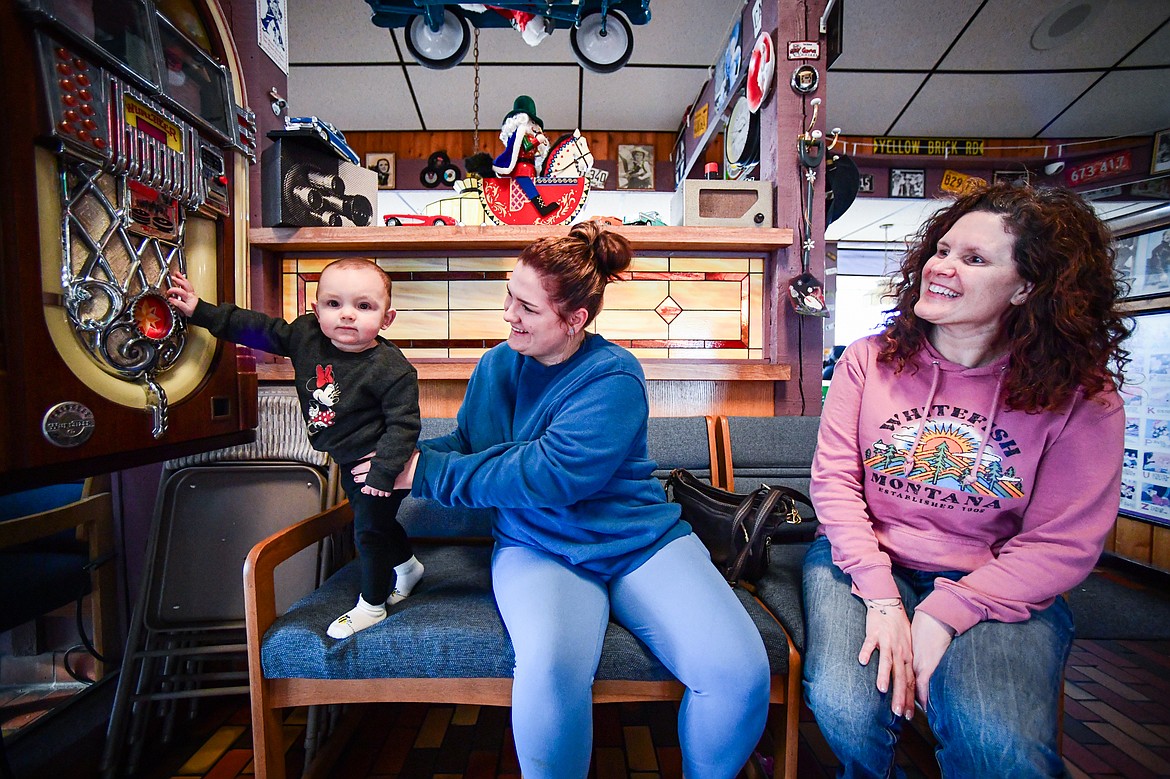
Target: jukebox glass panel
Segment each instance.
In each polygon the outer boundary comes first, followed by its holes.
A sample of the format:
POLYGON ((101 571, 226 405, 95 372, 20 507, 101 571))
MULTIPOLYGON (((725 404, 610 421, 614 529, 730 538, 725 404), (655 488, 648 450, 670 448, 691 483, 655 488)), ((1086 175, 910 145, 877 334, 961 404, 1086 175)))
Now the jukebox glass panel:
POLYGON ((113 58, 152 84, 159 83, 158 70, 151 41, 149 15, 145 5, 141 0, 42 0, 42 9, 54 18, 55 22, 100 47, 113 58))
POLYGON ((164 69, 162 84, 163 91, 194 117, 205 120, 226 137, 231 137, 229 118, 230 96, 226 73, 206 53, 182 36, 166 18, 160 15, 158 24, 160 41, 164 58, 164 69))

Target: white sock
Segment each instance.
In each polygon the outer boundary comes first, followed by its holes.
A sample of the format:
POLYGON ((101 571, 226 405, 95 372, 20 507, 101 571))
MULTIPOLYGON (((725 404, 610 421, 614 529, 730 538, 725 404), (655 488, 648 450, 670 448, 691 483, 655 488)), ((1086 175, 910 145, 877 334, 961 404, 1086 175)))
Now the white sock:
POLYGON ((360 595, 354 608, 339 617, 328 626, 327 634, 334 639, 345 639, 384 620, 387 614, 385 607, 381 605, 372 605, 366 602, 360 595))
POLYGON ((387 601, 387 605, 394 605, 408 597, 421 578, 425 570, 423 564, 413 555, 409 560, 395 567, 396 578, 395 585, 387 601))

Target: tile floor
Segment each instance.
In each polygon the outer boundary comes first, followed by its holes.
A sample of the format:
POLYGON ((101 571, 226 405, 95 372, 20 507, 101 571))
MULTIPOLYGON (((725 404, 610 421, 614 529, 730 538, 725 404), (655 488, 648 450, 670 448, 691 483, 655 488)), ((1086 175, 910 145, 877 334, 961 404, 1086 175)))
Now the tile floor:
MULTIPOLYGON (((1135 779, 1170 776, 1170 641, 1076 641, 1068 669, 1065 690, 1064 755, 1072 779, 1119 777, 1135 779)), ((520 778, 505 708, 414 704, 379 704, 362 707, 352 737, 328 776, 362 779, 441 779, 520 778)), ((591 779, 675 779, 681 777, 674 704, 615 704, 596 707, 595 745, 591 779)), ((244 700, 221 708, 216 722, 197 741, 151 755, 141 779, 229 779, 252 775, 249 717, 244 700)), ((802 718, 798 772, 801 779, 832 777, 837 764, 807 709, 802 718)), ((898 759, 910 779, 936 779, 939 775, 933 759, 929 734, 911 727, 904 736, 898 759)), ((289 777, 301 776, 305 711, 294 709, 286 720, 289 777)))

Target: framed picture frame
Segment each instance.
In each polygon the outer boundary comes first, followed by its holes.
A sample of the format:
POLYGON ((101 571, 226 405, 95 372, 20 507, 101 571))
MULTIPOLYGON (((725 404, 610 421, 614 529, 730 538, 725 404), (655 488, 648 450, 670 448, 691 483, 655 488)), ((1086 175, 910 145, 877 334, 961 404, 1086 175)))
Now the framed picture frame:
POLYGON ((655 168, 654 146, 650 145, 630 144, 620 144, 618 148, 617 171, 618 175, 617 186, 618 190, 654 190, 655 168))
POLYGON ((1131 361, 1126 370, 1126 385, 1122 391, 1126 424, 1122 476, 1120 513, 1165 526, 1170 526, 1170 345, 1170 311, 1137 313, 1133 318, 1133 332, 1125 345, 1129 349, 1131 361))
POLYGON ((872 194, 874 191, 874 175, 871 173, 861 173, 859 176, 859 181, 858 194, 872 194))
POLYGON ((1115 266, 1129 285, 1127 299, 1158 297, 1170 294, 1170 224, 1114 240, 1114 247, 1116 254, 1115 266))
POLYGON ((993 182, 996 183, 1006 182, 1014 185, 1024 186, 1029 183, 1029 175, 1027 171, 1023 170, 1001 170, 993 172, 993 182))
POLYGON ((925 182, 925 169, 891 168, 889 175, 889 198, 924 198, 926 189, 925 182))
POLYGON ((1165 129, 1155 134, 1153 143, 1153 147, 1151 157, 1151 174, 1155 174, 1164 173, 1170 171, 1170 129, 1165 129))
POLYGON ((365 155, 365 167, 375 172, 378 177, 377 185, 379 190, 388 190, 395 189, 395 154, 390 152, 370 152, 365 155))

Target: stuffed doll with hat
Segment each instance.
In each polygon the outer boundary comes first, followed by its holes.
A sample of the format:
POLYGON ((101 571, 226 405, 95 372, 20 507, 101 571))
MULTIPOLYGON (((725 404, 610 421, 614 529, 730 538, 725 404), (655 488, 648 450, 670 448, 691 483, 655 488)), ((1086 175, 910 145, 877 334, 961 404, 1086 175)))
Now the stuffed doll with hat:
POLYGON ((550 147, 549 142, 543 131, 543 123, 537 114, 534 101, 530 96, 522 95, 515 99, 513 108, 505 117, 502 123, 500 137, 505 146, 504 151, 493 160, 493 171, 498 176, 513 177, 541 216, 545 216, 558 209, 558 203, 545 203, 540 196, 532 179, 542 165, 550 147))

